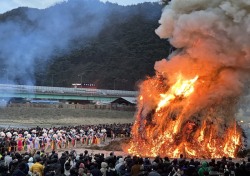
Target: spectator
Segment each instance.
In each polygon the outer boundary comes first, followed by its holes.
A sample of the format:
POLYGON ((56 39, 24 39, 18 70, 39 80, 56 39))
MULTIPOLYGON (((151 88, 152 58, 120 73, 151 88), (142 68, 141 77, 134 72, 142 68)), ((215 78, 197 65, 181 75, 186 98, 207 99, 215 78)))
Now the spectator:
POLYGON ((139 162, 139 159, 136 157, 134 160, 134 164, 131 169, 131 176, 136 176, 140 173, 141 169, 140 170, 141 166, 139 162))
POLYGON ((118 175, 120 175, 120 169, 121 165, 125 164, 124 163, 124 159, 123 158, 120 158, 119 157, 118 162, 115 167, 115 169, 118 175))
POLYGON ((216 170, 213 166, 209 172, 209 176, 219 176, 219 172, 217 171, 216 170))
POLYGON ((27 176, 28 172, 26 169, 26 163, 21 163, 18 167, 16 171, 13 172, 12 176, 27 176))
POLYGON ((158 164, 157 163, 153 163, 152 167, 152 171, 150 172, 149 172, 148 176, 159 176, 161 175, 157 172, 158 166, 158 164))
POLYGON ((59 159, 60 164, 61 174, 65 173, 64 172, 64 165, 67 159, 66 153, 62 153, 62 155, 59 159))
POLYGON ((201 167, 198 171, 199 176, 204 176, 204 173, 207 174, 209 173, 208 166, 207 162, 203 162, 201 167))
POLYGON ((102 172, 98 169, 98 166, 96 162, 95 161, 93 165, 92 165, 90 169, 90 174, 91 172, 92 176, 102 176, 102 172))
POLYGON ((64 174, 65 176, 69 176, 70 174, 70 169, 74 167, 73 166, 71 162, 71 158, 70 158, 65 162, 64 167, 64 174))
POLYGON ((236 163, 235 174, 235 176, 246 176, 246 174, 243 168, 243 165, 239 166, 241 165, 238 163, 236 163))
POLYGON ((33 158, 35 163, 37 160, 37 159, 41 159, 40 152, 41 151, 37 151, 33 158))
POLYGON ((12 160, 12 157, 10 156, 10 152, 7 152, 7 154, 4 158, 5 164, 9 169, 9 165, 12 160))
POLYGON ((250 175, 250 157, 248 157, 248 160, 245 166, 245 170, 247 175, 250 175))
POLYGON ((100 170, 102 174, 102 176, 106 176, 107 169, 108 165, 106 162, 102 162, 101 165, 101 169, 100 170))
POLYGON ((110 164, 109 162, 108 168, 106 174, 106 176, 117 176, 118 175, 116 171, 112 162, 110 164))
POLYGON ((37 158, 35 163, 31 166, 30 170, 33 175, 39 176, 43 176, 44 171, 44 167, 41 163, 40 164, 41 160, 40 158, 37 158))
POLYGON ((30 157, 28 160, 29 173, 31 176, 32 172, 30 170, 32 165, 34 164, 33 161, 33 157, 30 157))
POLYGON ((16 157, 13 157, 13 160, 10 162, 9 166, 9 170, 10 174, 14 174, 13 173, 18 167, 18 163, 19 165, 18 160, 16 157))
POLYGON ((78 175, 81 176, 87 176, 85 167, 83 163, 80 163, 78 171, 78 175))

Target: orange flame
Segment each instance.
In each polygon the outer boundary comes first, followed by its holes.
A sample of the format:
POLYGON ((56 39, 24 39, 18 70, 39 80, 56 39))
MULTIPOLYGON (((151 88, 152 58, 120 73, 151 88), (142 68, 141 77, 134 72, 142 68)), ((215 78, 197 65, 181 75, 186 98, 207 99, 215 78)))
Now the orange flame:
POLYGON ((140 91, 138 111, 136 120, 132 129, 132 138, 129 145, 128 153, 136 155, 150 156, 154 157, 158 155, 162 156, 177 157, 181 154, 183 154, 187 157, 220 158, 218 157, 227 156, 234 157, 237 150, 242 143, 241 138, 241 131, 238 129, 236 124, 233 124, 221 132, 221 129, 214 125, 211 117, 198 119, 199 115, 190 116, 189 103, 192 98, 191 94, 196 93, 195 89, 199 84, 199 76, 195 76, 193 79, 187 80, 180 74, 177 78, 175 83, 171 86, 163 86, 163 80, 157 76, 144 82, 140 91), (149 101, 155 104, 155 108, 149 108, 153 106, 148 105, 149 101))
POLYGON ((163 98, 162 99, 159 103, 157 108, 156 111, 158 111, 163 107, 167 106, 170 102, 170 101, 174 99, 178 96, 181 96, 186 97, 191 94, 194 90, 194 83, 197 81, 198 77, 199 76, 194 76, 196 77, 190 80, 184 80, 182 76, 180 74, 178 80, 171 88, 170 91, 165 94, 161 94, 159 95, 163 98))

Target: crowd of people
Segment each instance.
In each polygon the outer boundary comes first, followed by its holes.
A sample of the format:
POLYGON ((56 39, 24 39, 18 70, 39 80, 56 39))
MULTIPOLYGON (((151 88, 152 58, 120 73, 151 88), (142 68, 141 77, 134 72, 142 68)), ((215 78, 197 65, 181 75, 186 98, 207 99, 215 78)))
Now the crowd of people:
POLYGON ((0 176, 25 176, 29 175, 34 176, 250 176, 250 158, 246 161, 235 162, 230 158, 223 157, 221 160, 212 159, 207 161, 193 160, 194 159, 189 160, 185 159, 181 154, 179 158, 174 159, 170 159, 167 157, 162 158, 158 156, 154 158, 143 158, 139 156, 116 156, 114 152, 105 157, 103 153, 99 153, 93 154, 86 150, 82 153, 78 153, 74 150, 64 152, 60 154, 53 150, 51 153, 45 153, 42 151, 37 151, 34 153, 30 153, 26 152, 22 154, 18 152, 6 152, 1 156, 0 165, 0 176))
POLYGON ((3 129, 0 133, 1 150, 0 151, 0 176, 87 176, 250 176, 250 157, 247 161, 242 160, 234 161, 230 158, 223 157, 222 159, 218 160, 213 159, 209 160, 187 159, 181 154, 179 158, 171 159, 167 157, 163 158, 159 156, 152 158, 148 158, 139 156, 121 155, 116 155, 116 153, 112 152, 105 156, 104 153, 91 153, 87 150, 83 149, 78 153, 76 152, 79 146, 90 145, 96 145, 104 143, 108 138, 113 140, 117 137, 129 137, 132 124, 107 124, 103 125, 83 125, 71 127, 62 127, 42 128, 38 127, 29 129, 15 129, 11 128, 3 129))
POLYGON ((103 124, 101 125, 82 125, 71 127, 61 127, 41 128, 39 127, 27 129, 13 128, 2 129, 0 133, 0 153, 8 152, 23 151, 30 153, 33 149, 40 150, 48 151, 62 149, 68 149, 75 148, 80 145, 80 146, 89 145, 94 145, 105 144, 107 137, 111 138, 112 140, 117 137, 130 136, 131 124, 103 124))

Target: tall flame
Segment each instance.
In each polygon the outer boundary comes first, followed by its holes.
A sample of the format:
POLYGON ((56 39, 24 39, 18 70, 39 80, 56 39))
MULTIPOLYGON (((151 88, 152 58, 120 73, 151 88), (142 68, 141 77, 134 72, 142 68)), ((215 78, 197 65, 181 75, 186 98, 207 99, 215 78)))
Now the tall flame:
POLYGON ((161 80, 159 77, 152 78, 144 82, 143 89, 140 96, 137 118, 132 129, 132 139, 128 151, 130 154, 149 156, 155 156, 159 155, 164 156, 176 157, 183 153, 188 157, 203 157, 207 158, 212 157, 216 157, 229 156, 234 157, 236 151, 241 144, 241 133, 236 124, 226 129, 221 135, 219 130, 213 125, 213 121, 210 121, 207 117, 205 120, 199 119, 195 116, 191 118, 187 117, 189 110, 189 105, 192 99, 192 94, 196 94, 196 88, 199 88, 199 76, 196 76, 192 79, 186 79, 180 74, 177 78, 175 83, 172 86, 168 87, 165 93, 159 93, 159 90, 162 89, 161 80), (148 113, 144 112, 147 105, 146 100, 149 98, 155 97, 155 108, 148 113), (151 85, 156 85, 154 90, 151 85), (148 92, 152 92, 149 96, 148 92))

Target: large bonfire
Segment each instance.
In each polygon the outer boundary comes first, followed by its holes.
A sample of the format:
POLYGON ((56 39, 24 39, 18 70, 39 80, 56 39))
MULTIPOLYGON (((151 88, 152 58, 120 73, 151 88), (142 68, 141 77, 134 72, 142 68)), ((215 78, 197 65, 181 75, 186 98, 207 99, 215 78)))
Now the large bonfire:
POLYGON ((250 1, 242 0, 172 0, 164 9, 160 22, 160 26, 155 32, 162 38, 168 38, 171 44, 177 49, 166 59, 156 62, 155 67, 156 75, 147 79, 140 84, 140 89, 138 99, 138 108, 135 122, 132 131, 132 138, 129 145, 128 152, 132 154, 137 154, 145 156, 161 156, 178 157, 181 153, 188 157, 218 158, 224 156, 235 157, 237 152, 243 145, 242 130, 238 125, 235 116, 240 98, 244 91, 246 86, 249 81, 250 69, 250 1))

